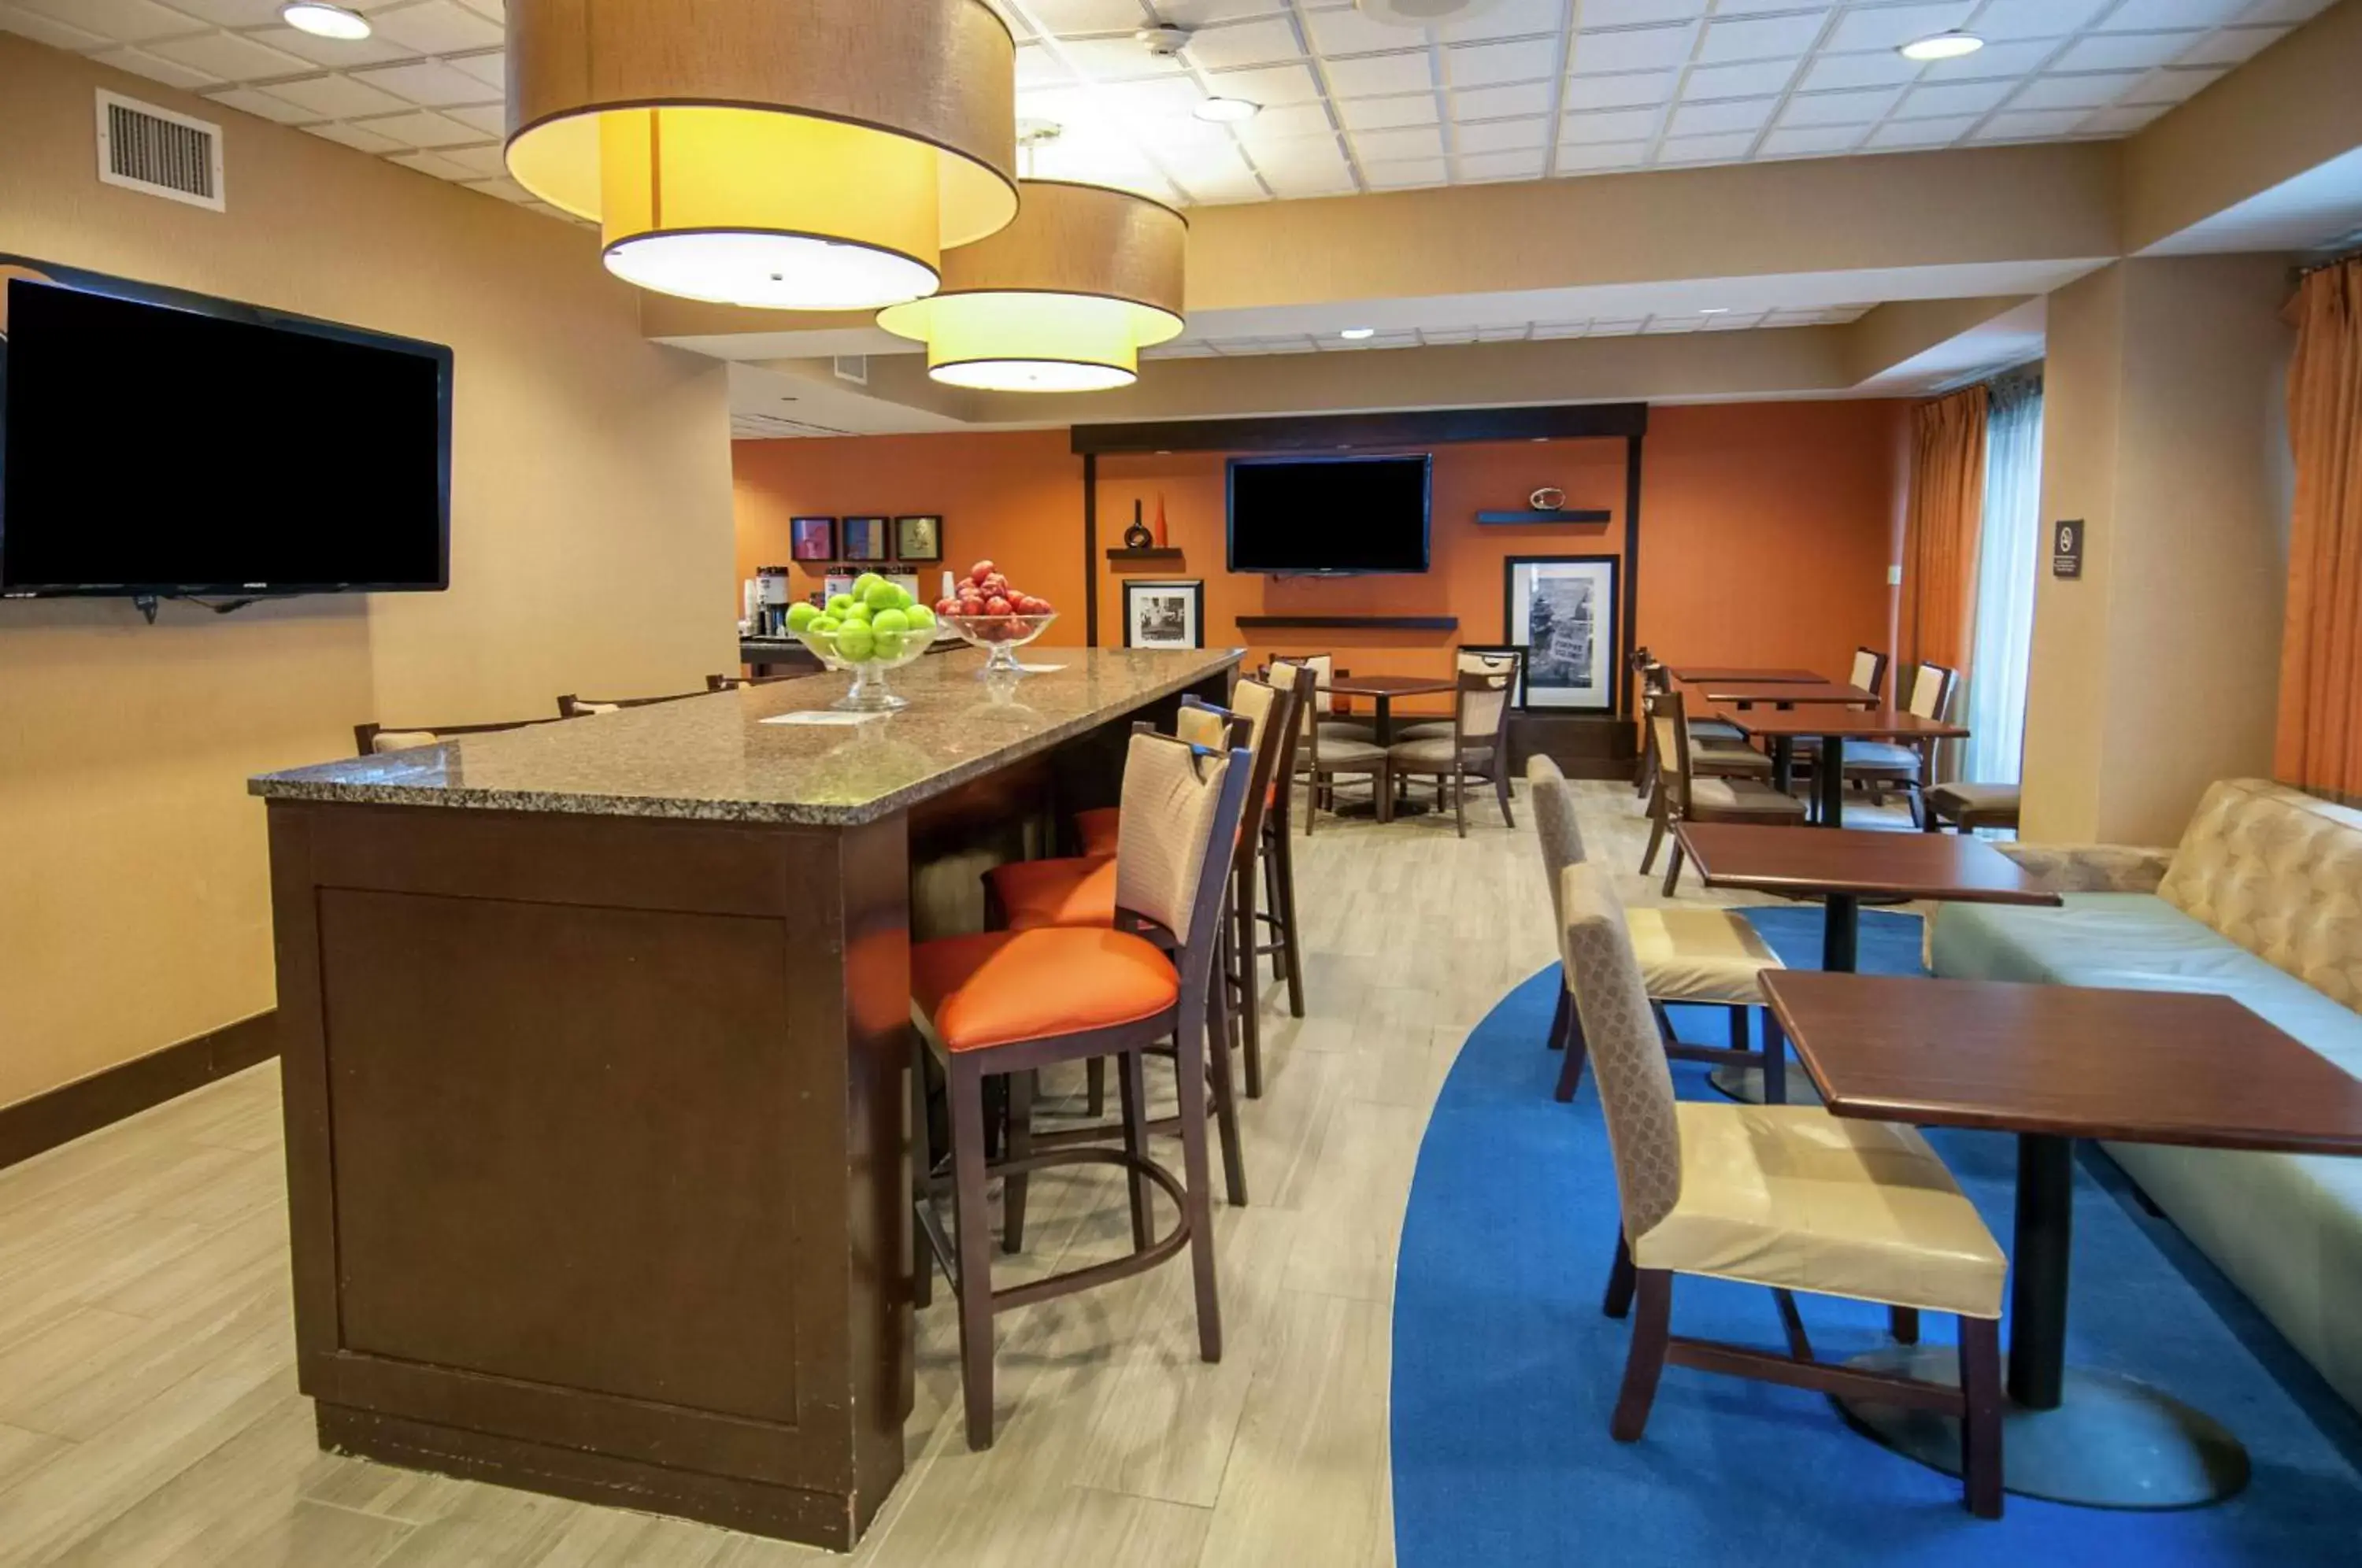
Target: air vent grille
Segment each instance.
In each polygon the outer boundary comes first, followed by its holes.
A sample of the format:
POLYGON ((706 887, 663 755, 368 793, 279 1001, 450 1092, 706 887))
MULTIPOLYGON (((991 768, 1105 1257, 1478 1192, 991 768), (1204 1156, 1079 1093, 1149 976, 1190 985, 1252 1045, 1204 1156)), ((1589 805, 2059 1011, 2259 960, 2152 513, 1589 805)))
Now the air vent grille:
POLYGON ((220 127, 103 91, 97 94, 99 178, 106 183, 218 211, 225 210, 220 127))
POLYGON ((868 359, 866 355, 850 356, 840 355, 833 357, 833 372, 837 379, 865 386, 868 383, 868 359))

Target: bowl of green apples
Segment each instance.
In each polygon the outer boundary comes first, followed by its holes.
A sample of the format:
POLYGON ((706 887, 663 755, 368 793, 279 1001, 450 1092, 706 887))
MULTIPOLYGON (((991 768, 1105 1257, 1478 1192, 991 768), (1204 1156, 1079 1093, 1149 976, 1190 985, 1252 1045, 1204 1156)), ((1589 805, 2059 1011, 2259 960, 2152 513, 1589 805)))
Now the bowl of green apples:
POLYGON ((847 692, 830 705, 836 710, 881 712, 907 707, 909 701, 889 690, 887 674, 924 656, 937 634, 935 614, 901 587, 873 573, 864 573, 846 592, 832 596, 823 606, 800 602, 789 612, 788 629, 830 669, 851 671, 855 679, 847 692))

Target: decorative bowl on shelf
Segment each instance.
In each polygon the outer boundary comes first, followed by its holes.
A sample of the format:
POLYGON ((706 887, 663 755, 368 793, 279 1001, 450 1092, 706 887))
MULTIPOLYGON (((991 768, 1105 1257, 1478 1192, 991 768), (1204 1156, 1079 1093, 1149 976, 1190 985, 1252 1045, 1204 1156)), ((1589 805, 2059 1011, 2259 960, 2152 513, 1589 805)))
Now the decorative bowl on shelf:
POLYGON ((852 712, 887 712, 908 707, 909 700, 889 690, 887 674, 923 657, 933 642, 932 629, 904 634, 896 640, 893 653, 881 657, 876 653, 874 634, 869 656, 857 659, 844 657, 838 646, 841 631, 822 632, 808 627, 793 635, 830 669, 850 671, 855 679, 847 691, 830 704, 833 709, 852 712))
POLYGON ((1034 614, 940 614, 939 619, 972 646, 988 650, 988 657, 979 675, 988 679, 998 674, 1022 674, 1022 670, 1015 657, 1015 650, 1033 641, 1058 618, 1055 612, 1034 614))

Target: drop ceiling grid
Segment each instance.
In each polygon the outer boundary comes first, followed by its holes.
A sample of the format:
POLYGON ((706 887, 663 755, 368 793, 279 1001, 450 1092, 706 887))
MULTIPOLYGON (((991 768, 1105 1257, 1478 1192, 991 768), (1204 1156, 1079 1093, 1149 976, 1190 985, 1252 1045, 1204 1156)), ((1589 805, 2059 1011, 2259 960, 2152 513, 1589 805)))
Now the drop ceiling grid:
MULTIPOLYGON (((1501 0, 1452 28, 1406 30, 1373 24, 1346 0, 994 0, 1020 39, 1020 112, 1060 122, 1067 133, 1036 155, 1036 171, 1131 185, 1169 200, 1205 204, 1904 149, 2125 136, 2324 7, 2331 0, 1501 0), (1915 67, 1893 53, 1893 43, 1955 26, 1982 33, 1991 46, 1965 60, 1915 67), (1188 110, 1206 93, 1250 96, 1266 108, 1243 127, 1206 125, 1188 110), (1158 22, 1197 29, 1181 58, 1157 61, 1131 35, 1158 22)), ((347 0, 373 19, 378 36, 356 45, 308 38, 280 22, 277 0, 0 0, 1 27, 502 198, 540 207, 502 173, 502 0, 347 0)))
POLYGON ((1831 306, 1659 313, 1615 317, 1431 326, 1378 331, 1366 339, 1348 340, 1332 334, 1291 334, 1231 337, 1187 334, 1165 345, 1142 350, 1142 359, 1249 357, 1287 353, 1369 351, 1386 348, 1558 340, 1592 337, 1654 335, 1847 324, 1860 318, 1872 307, 1866 303, 1831 306))

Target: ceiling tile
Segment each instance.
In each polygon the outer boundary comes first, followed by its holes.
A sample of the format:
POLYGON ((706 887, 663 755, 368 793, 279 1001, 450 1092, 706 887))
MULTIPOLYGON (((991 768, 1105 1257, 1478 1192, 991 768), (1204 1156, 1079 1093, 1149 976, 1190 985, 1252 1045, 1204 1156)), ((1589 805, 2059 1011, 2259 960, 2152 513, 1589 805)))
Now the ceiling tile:
POLYGON ((1290 64, 1214 73, 1208 77, 1209 87, 1215 93, 1243 97, 1266 106, 1311 103, 1322 97, 1320 86, 1308 65, 1290 64))
POLYGON ((2058 38, 2078 31, 2106 8, 2112 0, 1989 0, 1975 18, 1974 31, 1990 41, 2009 39, 2058 38))
POLYGON ((2293 29, 2282 27, 2229 28, 2207 35, 2179 57, 2176 62, 2187 64, 2238 64, 2285 36, 2293 29))
MULTIPOLYGON (((314 114, 264 90, 250 88, 233 88, 207 94, 209 101, 281 124, 297 124, 318 118, 314 114)), ((383 150, 373 147, 362 150, 383 150)))
POLYGON ((1751 149, 1755 134, 1743 132, 1689 138, 1668 138, 1661 145, 1659 161, 1664 163, 1721 161, 1741 158, 1751 149))
POLYGON ((505 56, 502 51, 458 58, 445 61, 451 67, 496 90, 496 95, 505 90, 505 56))
POLYGON ((288 27, 263 28, 248 35, 259 41, 321 67, 342 68, 393 61, 411 58, 411 51, 378 37, 361 40, 331 40, 288 27))
POLYGON ((393 94, 413 104, 437 106, 485 102, 502 95, 472 76, 434 61, 422 61, 408 64, 379 68, 352 73, 354 80, 393 94))
POLYGON ((1968 56, 1931 62, 1923 68, 1920 79, 1927 82, 1979 80, 2022 76, 2043 67, 2061 48, 2062 39, 2047 39, 1996 43, 1968 56))
POLYGON ((1824 47, 1834 50, 1877 50, 1892 51, 1915 39, 1962 28, 1977 9, 1975 0, 1939 0, 1936 3, 1849 8, 1838 19, 1824 47))
POLYGON ((1350 169, 1340 159, 1332 168, 1293 168, 1278 169, 1258 164, 1264 182, 1277 197, 1296 198, 1352 193, 1359 189, 1350 169))
POLYGON ((1550 123, 1541 117, 1460 124, 1454 127, 1452 146, 1459 154, 1484 153, 1539 149, 1548 145, 1550 123))
POLYGON ((1362 171, 1365 182, 1375 188, 1396 189, 1444 183, 1449 175, 1448 166, 1441 158, 1363 163, 1362 171))
POLYGON ((1555 156, 1555 168, 1561 173, 1595 172, 1639 167, 1646 158, 1650 144, 1645 141, 1617 142, 1560 146, 1555 156))
POLYGON ((75 51, 94 50, 104 46, 108 40, 101 35, 73 27, 43 15, 19 10, 12 6, 0 5, 0 31, 7 31, 61 50, 75 51))
POLYGON ((1591 28, 1650 23, 1688 21, 1703 17, 1708 9, 1706 0, 1584 0, 1583 23, 1591 28))
POLYGON ((1908 82, 1917 76, 1921 67, 1889 50, 1865 53, 1820 55, 1815 58, 1799 84, 1802 90, 1829 90, 1889 85, 1908 82))
POLYGON ((1282 17, 1206 29, 1194 35, 1187 50, 1188 61, 1207 69, 1242 67, 1297 60, 1303 56, 1293 24, 1282 17))
POLYGON ((468 147, 454 147, 442 149, 440 155, 467 171, 468 177, 479 179, 499 177, 505 173, 505 163, 502 148, 497 144, 487 143, 468 147))
POLYGON ((402 142, 405 147, 430 149, 477 141, 478 134, 469 127, 437 114, 425 111, 417 111, 405 115, 369 119, 363 122, 370 128, 402 142))
POLYGON ((1453 116, 1462 119, 1484 119, 1547 113, 1552 108, 1554 86, 1548 83, 1517 84, 1455 91, 1450 96, 1453 116))
POLYGON ((1799 95, 1791 98, 1779 121, 1783 128, 1810 126, 1867 125, 1876 122, 1891 112, 1901 96, 1901 90, 1890 88, 1799 95))
POLYGON ((1579 73, 1677 68, 1689 61, 1697 30, 1688 24, 1607 31, 1584 31, 1576 35, 1571 56, 1571 70, 1579 73))
POLYGON ((1382 161, 1413 158, 1440 156, 1443 150, 1440 129, 1436 127, 1407 127, 1396 128, 1351 133, 1349 138, 1358 158, 1365 161, 1382 161))
POLYGON ((1095 80, 1121 81, 1178 73, 1186 68, 1180 57, 1153 55, 1129 37, 1061 39, 1056 47, 1065 54, 1074 69, 1095 80))
POLYGON ((171 0, 171 8, 221 28, 237 28, 268 26, 279 21, 282 0, 171 0))
POLYGON ((1241 139, 1252 147, 1266 140, 1274 141, 1313 135, 1334 135, 1328 111, 1317 103, 1267 106, 1252 120, 1233 127, 1241 139))
POLYGON ((325 117, 349 118, 371 114, 395 112, 409 106, 402 98, 341 75, 327 75, 274 84, 273 93, 325 117))
POLYGON ((2248 7, 2249 0, 2124 0, 2098 24, 2099 30, 2110 32, 2159 30, 2185 28, 2213 28, 2236 20, 2248 7))
POLYGON ((2121 100, 2127 105, 2170 105, 2181 103, 2228 73, 2224 67, 2163 69, 2148 72, 2121 100))
POLYGON ((1436 84, 1429 53, 1426 51, 1327 61, 1324 69, 1335 95, 1341 97, 1367 96, 1427 90, 1436 84))
POLYGON ((447 116, 487 136, 502 137, 506 134, 504 108, 497 105, 451 108, 445 112, 447 116))
POLYGON ((2069 71, 2092 71, 2150 67, 2169 62, 2197 40, 2197 33, 2181 32, 2142 34, 2093 34, 2076 40, 2055 61, 2054 69, 2069 71))
POLYGON ((2010 92, 2014 83, 2004 81, 1989 83, 1921 83, 1910 89, 1894 112, 1899 116, 1913 117, 1980 114, 1998 106, 2010 92))
POLYGON ((1661 104, 1670 97, 1675 78, 1672 72, 1570 78, 1566 85, 1563 103, 1569 110, 1613 108, 1661 104))
POLYGON ((1939 117, 1908 120, 1892 120, 1873 129, 1863 144, 1866 148, 1882 149, 1921 148, 1951 144, 1975 127, 1981 115, 1955 115, 1939 117))
POLYGON ((1705 63, 1795 57, 1812 47, 1825 25, 1823 14, 1809 14, 1714 20, 1708 24, 1699 48, 1697 59, 1705 63))
POLYGON ((1562 0, 1496 0, 1466 19, 1448 23, 1433 29, 1440 39, 1454 42, 1473 39, 1560 34, 1567 9, 1562 0))
POLYGON ((1785 92, 1802 62, 1796 59, 1692 68, 1687 76, 1681 95, 1687 100, 1753 96, 1785 92))
POLYGON ((1588 334, 1589 325, 1588 321, 1569 321, 1571 322, 1535 323, 1531 329, 1531 337, 1538 341, 1565 340, 1582 337, 1588 334))
POLYGON ((1862 139, 1864 127, 1853 126, 1819 126, 1775 129, 1765 138, 1759 150, 1761 156, 1776 158, 1829 156, 1851 150, 1862 139))
POLYGON ((1994 115, 1973 135, 1972 139, 1980 141, 2061 137, 2071 133, 2087 116, 2088 111, 2077 109, 2003 112, 1994 115))
POLYGON ((1573 145, 1611 143, 1647 138, 1656 134, 1661 111, 1653 107, 1567 115, 1562 122, 1560 138, 1562 143, 1573 145))
POLYGON ((1458 87, 1475 87, 1552 78, 1559 65, 1555 40, 1524 40, 1459 45, 1444 50, 1445 79, 1458 87))
POLYGON ((1307 29, 1314 49, 1324 56, 1380 52, 1413 47, 1426 41, 1427 34, 1422 30, 1411 30, 1374 22, 1350 6, 1338 6, 1305 12, 1307 29))
POLYGON ((303 73, 313 68, 307 61, 231 33, 213 32, 183 39, 160 40, 148 46, 150 52, 198 71, 218 81, 238 82, 303 73))
POLYGON ((1675 111, 1668 127, 1668 133, 1676 136, 1760 130, 1769 120, 1780 103, 1776 97, 1681 105, 1675 111))
POLYGON ((1528 150, 1509 150, 1462 154, 1457 160, 1458 172, 1462 179, 1479 181, 1538 179, 1543 175, 1547 160, 1545 152, 1538 148, 1528 150))
POLYGON ((1435 95, 1429 93, 1410 95, 1341 101, 1337 107, 1344 125, 1351 130, 1368 130, 1435 124, 1439 117, 1435 95))
POLYGON ((144 0, 15 0, 17 8, 114 40, 134 43, 200 31, 202 25, 190 17, 144 0))
POLYGON ((1590 325, 1589 337, 1613 337, 1630 336, 1639 334, 1645 324, 1643 320, 1609 320, 1595 319, 1590 325))
POLYGON ((1287 10, 1286 0, 1161 0, 1155 9, 1169 23, 1197 28, 1222 22, 1282 14, 1287 10))
POLYGON ((1024 0, 1025 9, 1041 27, 1054 34, 1127 31, 1144 26, 1144 14, 1137 0, 1024 0))
POLYGON ((1074 79, 1063 60, 1044 45, 1037 42, 1020 45, 1016 52, 1016 83, 1021 90, 1030 87, 1068 83, 1074 79))
POLYGON ((217 84, 220 79, 162 57, 134 48, 125 47, 99 53, 91 57, 102 64, 137 74, 170 86, 193 91, 217 84))
POLYGON ((391 157, 390 161, 438 179, 455 182, 474 177, 468 169, 434 151, 403 152, 391 157))
POLYGON ((379 36, 423 53, 438 54, 500 46, 504 39, 502 28, 447 0, 427 0, 423 4, 380 11, 371 16, 372 28, 379 36))
POLYGON ((2142 72, 2119 72, 2047 76, 2027 83, 2008 103, 2010 111, 2076 108, 2088 109, 2107 105, 2142 79, 2142 72))
POLYGON ((2257 0, 2257 5, 2245 19, 2252 23, 2301 23, 2327 9, 2335 0, 2257 0))
POLYGON ((305 127, 309 133, 358 150, 381 156, 402 149, 402 143, 370 130, 364 127, 343 122, 326 122, 305 127))

